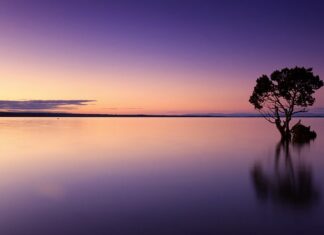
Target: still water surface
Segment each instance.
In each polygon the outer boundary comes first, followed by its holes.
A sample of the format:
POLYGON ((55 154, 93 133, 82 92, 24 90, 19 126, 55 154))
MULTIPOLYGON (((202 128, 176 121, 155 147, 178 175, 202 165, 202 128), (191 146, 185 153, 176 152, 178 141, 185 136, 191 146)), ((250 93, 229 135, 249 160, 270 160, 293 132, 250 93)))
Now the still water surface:
POLYGON ((300 146, 293 145, 285 146, 278 144, 279 137, 274 127, 260 118, 60 118, 0 118, 0 234, 5 235, 59 235, 63 234, 76 235, 96 235, 107 234, 111 235, 208 234, 324 234, 324 208, 323 204, 324 184, 324 119, 304 119, 304 123, 312 126, 318 134, 317 139, 308 145, 300 146))

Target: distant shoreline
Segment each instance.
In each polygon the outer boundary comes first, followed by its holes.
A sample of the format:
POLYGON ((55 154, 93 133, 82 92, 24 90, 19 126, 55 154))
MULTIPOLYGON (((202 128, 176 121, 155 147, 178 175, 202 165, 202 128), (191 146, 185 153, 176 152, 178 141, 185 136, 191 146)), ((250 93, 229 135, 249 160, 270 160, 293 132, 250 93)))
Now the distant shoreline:
MULTIPOLYGON (((98 117, 111 118, 264 118, 260 115, 256 114, 205 114, 207 115, 201 114, 191 114, 169 115, 164 115, 156 114, 158 115, 150 114, 95 114, 73 113, 62 113, 40 112, 0 112, 0 118, 3 117, 49 117, 60 118, 67 117, 94 118, 98 117)), ((294 118, 324 118, 324 114, 317 115, 310 113, 308 114, 294 116, 294 118)))

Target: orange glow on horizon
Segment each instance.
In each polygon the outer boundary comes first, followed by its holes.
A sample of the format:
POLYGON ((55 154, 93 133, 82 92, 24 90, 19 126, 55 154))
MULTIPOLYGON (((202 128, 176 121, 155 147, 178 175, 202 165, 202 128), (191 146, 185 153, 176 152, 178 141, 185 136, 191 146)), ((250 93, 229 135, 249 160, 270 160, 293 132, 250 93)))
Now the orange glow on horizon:
POLYGON ((42 66, 36 58, 35 61, 19 61, 15 64, 11 64, 5 61, 1 61, 0 77, 6 78, 1 81, 2 91, 0 95, 0 100, 40 100, 73 99, 87 99, 96 100, 97 102, 67 111, 71 112, 94 113, 118 113, 123 114, 128 113, 132 114, 137 113, 159 114, 168 113, 227 112, 250 110, 248 102, 249 86, 244 84, 244 89, 228 79, 226 74, 221 74, 174 70, 163 71, 158 69, 118 68, 87 67, 86 69, 74 68, 69 68, 55 64, 42 66), (217 80, 211 80, 212 77, 217 77, 217 80))

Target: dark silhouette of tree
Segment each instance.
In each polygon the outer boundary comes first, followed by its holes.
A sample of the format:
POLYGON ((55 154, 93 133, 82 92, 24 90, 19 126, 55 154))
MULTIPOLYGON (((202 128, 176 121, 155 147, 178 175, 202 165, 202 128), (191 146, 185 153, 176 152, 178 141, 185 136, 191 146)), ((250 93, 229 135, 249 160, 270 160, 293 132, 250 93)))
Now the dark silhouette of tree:
POLYGON ((315 103, 314 92, 323 86, 323 82, 318 76, 313 74, 312 68, 296 67, 294 68, 285 68, 279 71, 274 71, 269 78, 267 75, 263 75, 256 80, 256 85, 249 101, 263 116, 268 122, 275 124, 283 139, 290 139, 291 135, 290 122, 293 115, 303 112, 308 112, 307 107, 311 106, 315 103))

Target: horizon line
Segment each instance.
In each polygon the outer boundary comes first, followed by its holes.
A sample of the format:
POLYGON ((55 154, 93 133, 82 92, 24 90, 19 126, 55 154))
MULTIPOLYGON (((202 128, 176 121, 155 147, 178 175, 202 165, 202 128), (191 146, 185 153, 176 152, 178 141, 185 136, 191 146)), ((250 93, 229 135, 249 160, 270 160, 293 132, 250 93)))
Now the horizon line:
MULTIPOLYGON (((246 113, 242 112, 234 113, 195 113, 173 114, 147 114, 143 113, 133 114, 112 114, 90 113, 79 113, 57 112, 50 112, 46 111, 42 112, 30 112, 22 111, 14 112, 0 111, 0 117, 198 117, 196 118, 203 117, 221 117, 244 118, 244 117, 248 118, 257 117, 255 118, 264 117, 260 114, 256 113, 246 113)), ((294 117, 298 118, 298 117, 302 118, 313 117, 320 117, 324 118, 324 113, 316 113, 308 112, 310 113, 305 113, 293 116, 294 117)))

